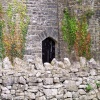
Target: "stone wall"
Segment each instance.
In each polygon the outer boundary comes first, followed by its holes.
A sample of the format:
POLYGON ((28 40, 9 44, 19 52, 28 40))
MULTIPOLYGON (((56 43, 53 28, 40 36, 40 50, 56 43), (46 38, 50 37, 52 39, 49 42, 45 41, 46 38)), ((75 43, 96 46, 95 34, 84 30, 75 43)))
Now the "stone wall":
MULTIPOLYGON (((73 10, 79 14, 81 13, 81 10, 78 9, 78 5, 77 1, 79 0, 39 0, 27 0, 26 4, 27 6, 28 14, 30 18, 30 23, 28 27, 28 30, 26 40, 26 47, 24 59, 28 61, 28 59, 30 59, 34 61, 35 55, 42 58, 42 41, 48 37, 52 38, 55 41, 56 45, 56 49, 55 51, 57 60, 58 59, 63 60, 64 57, 72 57, 68 55, 67 48, 67 43, 64 42, 62 36, 61 27, 61 23, 63 16, 63 11, 65 7, 69 7, 71 9, 75 9, 73 10)), ((99 5, 100 7, 100 1, 98 0, 82 0, 82 5, 86 6, 84 7, 90 6, 91 9, 94 9, 95 14, 92 17, 89 21, 89 31, 91 34, 92 41, 90 42, 92 43, 91 48, 91 53, 93 57, 97 60, 100 60, 100 10, 99 5)), ((0 3, 2 3, 4 9, 7 8, 8 1, 9 2, 13 1, 11 0, 0 0, 0 3)))
POLYGON ((39 58, 36 59, 37 64, 36 65, 31 63, 24 62, 24 61, 18 58, 15 58, 13 66, 11 64, 8 58, 6 57, 0 65, 0 99, 3 100, 100 100, 100 65, 93 59, 89 60, 91 61, 86 61, 86 59, 82 57, 80 58, 80 62, 78 62, 70 63, 69 59, 68 58, 64 58, 64 62, 58 61, 55 59, 50 63, 52 64, 46 63, 45 62, 44 67, 41 63, 39 58), (85 90, 89 83, 91 87, 89 91, 85 90), (96 85, 97 81, 99 85, 96 85), (3 67, 1 66, 3 63, 3 67))
POLYGON ((37 0, 27 0, 27 6, 28 14, 30 18, 30 23, 28 27, 28 31, 26 39, 26 48, 25 57, 24 55, 25 60, 32 59, 34 62, 34 56, 36 55, 42 58, 42 41, 48 37, 52 38, 56 43, 55 54, 56 52, 56 59, 58 55, 58 43, 57 45, 58 39, 58 21, 57 14, 58 16, 57 11, 57 0, 39 0, 41 1, 37 0))
POLYGON ((58 0, 58 12, 59 18, 58 16, 59 20, 59 46, 60 50, 59 48, 60 52, 59 50, 60 54, 60 58, 61 60, 65 57, 73 58, 73 52, 72 55, 68 55, 67 53, 68 53, 67 47, 67 43, 63 41, 62 36, 61 25, 61 21, 63 17, 63 11, 65 7, 67 7, 71 10, 69 11, 75 11, 73 12, 77 13, 78 16, 82 14, 83 13, 81 9, 85 9, 84 8, 94 10, 94 15, 92 15, 92 16, 89 20, 89 31, 91 35, 91 52, 92 58, 93 56, 96 60, 100 60, 100 1, 98 0, 58 0), (80 1, 83 8, 81 8, 80 9, 80 4, 77 2, 80 1))

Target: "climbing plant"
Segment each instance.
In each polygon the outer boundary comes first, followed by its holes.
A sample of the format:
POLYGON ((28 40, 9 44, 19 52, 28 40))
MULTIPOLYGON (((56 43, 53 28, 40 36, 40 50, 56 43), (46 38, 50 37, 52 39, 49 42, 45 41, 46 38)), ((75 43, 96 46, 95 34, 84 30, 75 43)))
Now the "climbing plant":
POLYGON ((64 10, 64 17, 62 23, 62 29, 63 35, 63 39, 67 42, 69 51, 71 51, 74 45, 76 37, 76 34, 75 34, 77 31, 77 24, 76 26, 77 22, 76 19, 73 15, 72 17, 71 15, 67 8, 64 10))
POLYGON ((0 3, 0 61, 2 59, 4 55, 4 50, 3 43, 2 39, 3 41, 3 34, 2 30, 3 32, 4 23, 3 18, 3 14, 2 5, 0 3))
POLYGON ((62 27, 63 39, 67 41, 65 42, 67 42, 69 51, 71 51, 74 47, 74 50, 76 54, 76 56, 83 56, 87 58, 90 58, 90 41, 91 43, 90 34, 87 32, 88 28, 87 19, 86 15, 82 15, 80 19, 79 19, 73 15, 68 11, 68 9, 67 7, 64 11, 64 17, 62 23, 62 27))
POLYGON ((78 26, 76 34, 76 39, 74 45, 74 49, 76 53, 77 56, 83 56, 87 58, 88 60, 91 56, 90 52, 91 40, 90 33, 88 33, 87 29, 88 31, 88 26, 86 16, 82 16, 81 20, 77 22, 77 28, 78 26))
POLYGON ((5 20, 6 24, 5 29, 7 31, 4 31, 3 36, 3 40, 5 51, 5 55, 9 57, 12 62, 13 62, 13 58, 16 57, 22 58, 24 53, 25 38, 26 36, 28 23, 29 21, 29 19, 26 13, 27 13, 26 5, 22 2, 24 2, 24 0, 19 1, 17 0, 13 0, 12 3, 9 3, 6 13, 6 18, 5 16, 6 20, 5 18, 6 22, 5 20))

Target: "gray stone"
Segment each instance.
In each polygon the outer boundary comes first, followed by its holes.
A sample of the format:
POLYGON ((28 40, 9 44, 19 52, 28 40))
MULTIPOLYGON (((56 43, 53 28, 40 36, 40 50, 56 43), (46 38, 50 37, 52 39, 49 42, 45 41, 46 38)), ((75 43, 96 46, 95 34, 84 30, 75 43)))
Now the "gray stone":
POLYGON ((43 67, 42 59, 38 58, 40 57, 35 56, 35 66, 37 70, 44 70, 44 65, 43 67))
POLYGON ((97 93, 97 98, 100 100, 100 92, 97 93))
POLYGON ((44 78, 43 82, 46 86, 47 85, 53 84, 53 78, 44 78))
POLYGON ((71 67, 71 69, 70 67, 71 72, 78 72, 78 68, 71 67))
POLYGON ((79 94, 84 95, 87 93, 82 89, 80 89, 78 90, 79 94))
POLYGON ((44 66, 46 70, 50 70, 54 68, 53 67, 50 63, 44 63, 44 66))
POLYGON ((79 98, 79 92, 72 92, 73 99, 74 98, 79 98))
POLYGON ((64 64, 68 67, 72 66, 71 65, 71 63, 69 59, 68 58, 64 58, 64 64))
POLYGON ((96 65, 97 63, 92 57, 89 62, 91 64, 96 65))
POLYGON ((58 87, 57 93, 58 95, 63 94, 64 94, 64 90, 61 86, 59 89, 58 87))
POLYGON ((54 83, 59 83, 60 81, 58 77, 54 77, 54 83))
POLYGON ((1 93, 1 99, 4 100, 11 100, 12 98, 11 94, 5 94, 1 93))
POLYGON ((46 97, 44 96, 40 96, 42 97, 37 97, 36 100, 46 100, 46 97))
POLYGON ((35 94, 33 93, 29 93, 26 95, 30 98, 28 99, 35 99, 35 94))
POLYGON ((39 87, 37 86, 29 86, 28 90, 26 91, 33 93, 39 92, 38 91, 39 87))
POLYGON ((64 63, 60 61, 58 63, 58 67, 63 68, 65 68, 64 63))
POLYGON ((92 69, 91 71, 90 69, 90 75, 94 76, 97 75, 96 70, 92 69))
POLYGON ((67 92, 67 96, 68 98, 72 98, 72 93, 71 92, 67 92))
POLYGON ((79 89, 85 89, 87 85, 79 85, 79 89))
POLYGON ((42 92, 37 92, 36 95, 36 97, 40 97, 44 95, 42 92))
POLYGON ((6 94, 10 94, 10 90, 8 89, 4 90, 2 90, 2 93, 6 94))
POLYGON ((62 94, 56 95, 56 98, 59 99, 63 99, 64 97, 64 95, 62 94))
POLYGON ((93 100, 99 100, 97 98, 93 98, 93 100))
POLYGON ((96 98, 96 94, 94 94, 87 96, 88 98, 88 100, 93 100, 91 99, 96 98))
POLYGON ((77 76, 81 77, 85 77, 89 76, 89 73, 87 72, 77 72, 77 76))
POLYGON ((53 66, 57 66, 58 65, 58 61, 54 58, 51 62, 52 67, 53 66))
POLYGON ((44 94, 49 97, 50 96, 56 96, 57 94, 57 89, 43 89, 44 94))
POLYGON ((14 60, 14 68, 18 70, 21 70, 23 67, 23 70, 26 69, 30 68, 29 67, 28 63, 21 59, 16 57, 14 60))
POLYGON ((57 100, 57 98, 52 98, 54 99, 49 99, 52 100, 57 100))
POLYGON ((87 96, 85 95, 83 95, 79 97, 79 100, 88 100, 87 96))
POLYGON ((76 81, 76 84, 77 86, 81 85, 83 80, 81 79, 83 78, 78 78, 78 81, 76 81))
POLYGON ((24 96, 17 96, 13 98, 16 100, 24 100, 24 96))
POLYGON ((5 57, 3 60, 3 68, 7 70, 13 68, 13 67, 8 57, 5 57))
POLYGON ((15 90, 11 90, 11 94, 14 95, 15 94, 15 90))
POLYGON ((38 71, 36 74, 36 77, 40 77, 41 75, 40 71, 39 73, 38 71))
POLYGON ((2 61, 0 59, 0 71, 2 68, 2 61))
POLYGON ((65 86, 67 90, 72 91, 78 91, 78 88, 75 81, 69 81, 67 82, 68 81, 64 82, 64 86, 65 86))
POLYGON ((26 84, 26 80, 21 76, 20 78, 19 76, 19 83, 22 84, 26 84))
POLYGON ((8 88, 5 87, 1 87, 2 91, 9 91, 8 88))
POLYGON ((68 99, 64 99, 67 100, 74 100, 71 98, 66 98, 68 99))
POLYGON ((80 57, 80 63, 82 67, 86 67, 86 62, 87 62, 85 57, 80 57))
POLYGON ((3 85, 6 86, 11 86, 14 82, 14 78, 11 76, 6 76, 2 81, 3 85))
POLYGON ((0 83, 2 83, 2 79, 0 79, 0 83))

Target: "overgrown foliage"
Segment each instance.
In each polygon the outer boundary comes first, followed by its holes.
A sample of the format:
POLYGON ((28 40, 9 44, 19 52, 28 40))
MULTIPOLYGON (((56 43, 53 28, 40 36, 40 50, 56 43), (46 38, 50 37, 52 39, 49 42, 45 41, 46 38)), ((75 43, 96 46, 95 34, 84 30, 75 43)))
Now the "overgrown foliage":
POLYGON ((23 0, 19 1, 17 0, 13 0, 12 3, 9 3, 8 8, 6 12, 5 21, 5 27, 3 33, 3 40, 5 51, 5 55, 9 57, 12 62, 13 62, 13 58, 16 57, 22 58, 24 53, 25 37, 26 37, 28 22, 29 22, 28 17, 26 14, 26 6, 23 2, 23 0))
POLYGON ((3 32, 2 34, 4 23, 3 18, 3 14, 2 5, 0 3, 0 59, 2 59, 4 55, 4 51, 3 42, 3 32))
POLYGON ((64 41, 65 39, 66 41, 67 42, 69 51, 72 51, 70 50, 74 49, 77 57, 79 56, 83 56, 87 58, 90 58, 90 45, 91 41, 90 34, 86 31, 88 30, 87 17, 85 15, 80 17, 82 18, 79 20, 73 15, 71 17, 71 15, 67 8, 66 8, 64 12, 64 16, 62 24, 62 29, 64 41))
POLYGON ((77 24, 76 20, 74 16, 71 16, 71 15, 68 10, 69 9, 65 9, 64 12, 64 18, 62 24, 62 25, 63 39, 67 42, 69 51, 71 51, 74 45, 76 37, 76 34, 75 34, 77 31, 77 24))
POLYGON ((83 56, 87 58, 88 59, 91 57, 90 52, 90 44, 91 46, 90 42, 91 44, 91 39, 90 35, 87 31, 88 27, 87 24, 87 20, 85 16, 83 16, 79 22, 78 20, 77 27, 78 27, 77 30, 76 34, 76 38, 74 46, 75 52, 76 50, 76 55, 80 57, 81 56, 83 56))

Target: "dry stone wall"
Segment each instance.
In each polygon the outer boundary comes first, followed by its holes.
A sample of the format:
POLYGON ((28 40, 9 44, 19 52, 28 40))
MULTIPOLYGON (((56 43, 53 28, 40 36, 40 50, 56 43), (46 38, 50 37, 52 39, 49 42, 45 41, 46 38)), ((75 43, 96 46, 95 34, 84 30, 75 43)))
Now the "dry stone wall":
POLYGON ((77 62, 71 63, 68 58, 64 58, 64 60, 63 62, 55 60, 54 58, 50 65, 50 63, 44 63, 46 64, 42 65, 39 58, 36 59, 37 64, 36 65, 31 63, 24 62, 24 61, 18 58, 15 58, 13 66, 11 64, 8 58, 6 57, 0 65, 0 99, 3 100, 100 100, 100 65, 93 59, 89 60, 91 61, 86 61, 86 59, 82 57, 80 58, 80 62, 77 62), (87 93, 86 88, 88 83, 92 88, 87 93), (99 85, 95 85, 97 81, 99 85), (3 68, 2 66, 3 63, 3 68))

